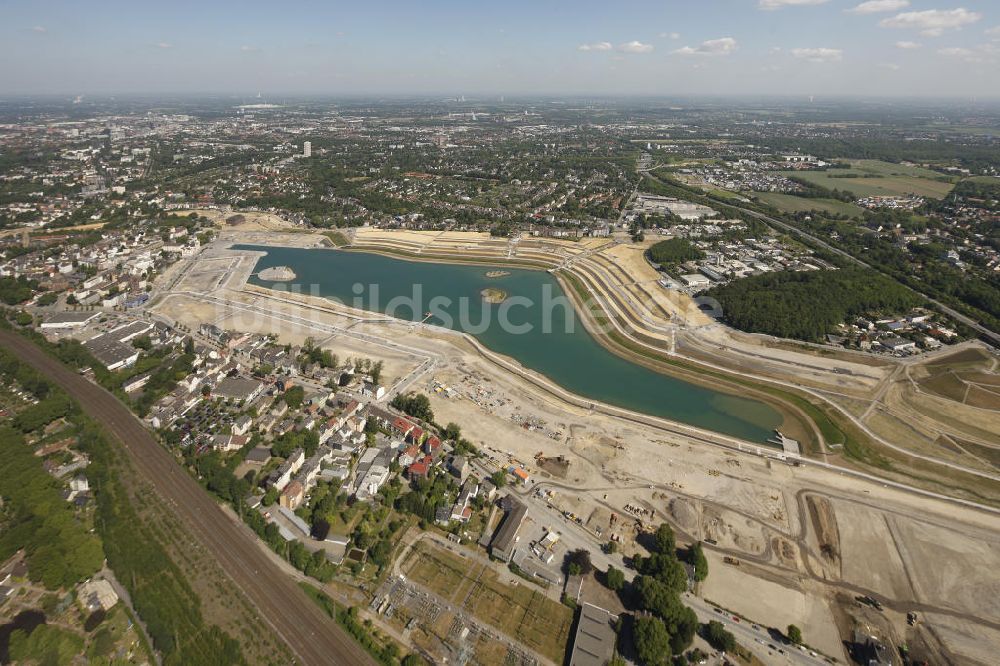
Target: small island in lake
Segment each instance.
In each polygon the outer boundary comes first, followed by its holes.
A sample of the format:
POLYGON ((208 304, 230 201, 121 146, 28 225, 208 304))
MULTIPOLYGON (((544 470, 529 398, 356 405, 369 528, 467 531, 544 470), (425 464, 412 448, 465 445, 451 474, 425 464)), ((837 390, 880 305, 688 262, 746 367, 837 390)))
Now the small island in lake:
POLYGON ((278 266, 266 268, 259 273, 259 278, 263 280, 280 282, 294 280, 297 276, 292 269, 286 266, 278 266))
POLYGON ((496 278, 509 276, 511 274, 509 271, 499 270, 491 270, 486 273, 486 277, 491 278, 496 278))
POLYGON ((505 291, 495 288, 486 288, 480 292, 483 298, 487 302, 496 304, 501 303, 507 299, 508 295, 505 291))

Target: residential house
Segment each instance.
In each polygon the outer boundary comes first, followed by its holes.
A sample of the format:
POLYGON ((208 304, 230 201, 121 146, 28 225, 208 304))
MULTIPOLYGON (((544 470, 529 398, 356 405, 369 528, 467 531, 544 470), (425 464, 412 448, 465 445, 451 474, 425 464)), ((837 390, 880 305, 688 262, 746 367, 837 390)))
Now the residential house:
POLYGON ((305 498, 305 486, 297 479, 292 479, 283 489, 279 497, 279 503, 281 507, 287 508, 293 511, 299 507, 305 498))
POLYGON ((469 474, 470 467, 466 458, 461 455, 455 455, 450 460, 448 468, 450 473, 461 481, 464 482, 469 474))
POLYGON ((279 490, 283 490, 286 485, 291 481, 293 475, 301 468, 304 463, 305 458, 303 449, 299 448, 293 451, 285 461, 269 475, 266 484, 269 487, 275 487, 279 490))
POLYGON ((235 435, 246 435, 252 426, 253 422, 253 418, 248 415, 242 415, 235 420, 232 426, 232 433, 235 435))

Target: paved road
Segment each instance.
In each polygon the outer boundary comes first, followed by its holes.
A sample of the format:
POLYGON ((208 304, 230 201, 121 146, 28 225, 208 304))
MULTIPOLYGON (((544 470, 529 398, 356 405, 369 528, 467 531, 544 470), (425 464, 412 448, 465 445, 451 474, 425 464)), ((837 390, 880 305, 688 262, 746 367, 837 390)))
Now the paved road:
POLYGON ((288 577, 260 548, 252 532, 233 522, 222 509, 151 435, 129 409, 110 393, 92 383, 51 357, 30 341, 14 333, 0 330, 0 344, 34 367, 60 386, 79 402, 83 410, 123 444, 137 471, 147 479, 208 552, 216 557, 220 566, 291 649, 300 663, 308 665, 349 664, 374 664, 373 660, 288 577))
POLYGON ((686 592, 683 596, 684 603, 694 611, 700 622, 706 623, 712 620, 718 621, 735 636, 738 643, 750 650, 765 663, 770 664, 788 663, 798 666, 816 666, 827 663, 826 659, 818 655, 814 656, 808 651, 803 651, 794 646, 784 644, 781 639, 771 636, 766 628, 755 625, 745 620, 736 621, 733 615, 725 612, 716 612, 714 607, 704 600, 686 592))

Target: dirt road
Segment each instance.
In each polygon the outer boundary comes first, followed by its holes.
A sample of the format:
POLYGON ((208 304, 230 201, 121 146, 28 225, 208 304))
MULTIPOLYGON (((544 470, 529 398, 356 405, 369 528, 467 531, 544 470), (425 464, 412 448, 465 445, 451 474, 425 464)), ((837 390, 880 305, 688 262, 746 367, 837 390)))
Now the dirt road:
POLYGON ((153 486, 206 549, 216 557, 221 567, 304 665, 373 664, 373 660, 331 619, 322 612, 305 594, 258 546, 255 535, 246 527, 231 520, 204 489, 199 486, 165 449, 161 447, 129 409, 110 393, 92 383, 50 356, 30 341, 14 333, 0 330, 0 344, 37 369, 77 400, 85 412, 103 425, 108 433, 118 439, 131 458, 135 467, 153 486))

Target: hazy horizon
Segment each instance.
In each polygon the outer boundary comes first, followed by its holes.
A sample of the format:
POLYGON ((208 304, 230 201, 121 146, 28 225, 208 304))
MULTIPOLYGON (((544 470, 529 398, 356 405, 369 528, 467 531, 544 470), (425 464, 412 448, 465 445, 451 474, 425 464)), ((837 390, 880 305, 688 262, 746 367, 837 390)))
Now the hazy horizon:
POLYGON ((711 0, 701 3, 638 0, 613 6, 597 2, 516 2, 483 6, 450 0, 412 5, 398 1, 341 7, 310 1, 279 9, 261 2, 198 4, 187 1, 152 7, 114 1, 93 6, 59 0, 42 4, 15 0, 0 7, 0 51, 9 65, 0 72, 0 95, 172 95, 237 94, 360 96, 398 95, 555 96, 765 96, 974 98, 1000 91, 1000 7, 988 0, 711 0))

